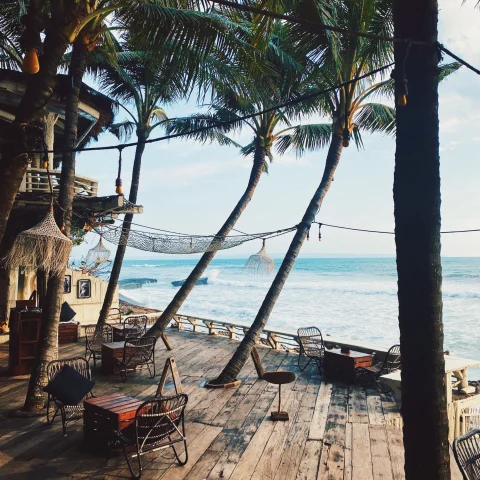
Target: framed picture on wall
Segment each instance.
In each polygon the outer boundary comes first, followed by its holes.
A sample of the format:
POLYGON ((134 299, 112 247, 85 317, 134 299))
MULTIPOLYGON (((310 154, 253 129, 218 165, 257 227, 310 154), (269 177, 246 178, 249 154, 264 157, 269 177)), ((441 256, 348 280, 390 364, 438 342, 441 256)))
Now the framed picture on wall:
POLYGON ((71 293, 71 275, 65 275, 64 278, 64 294, 71 293))
POLYGON ((82 279, 78 281, 78 298, 90 298, 91 296, 91 280, 89 279, 82 279))

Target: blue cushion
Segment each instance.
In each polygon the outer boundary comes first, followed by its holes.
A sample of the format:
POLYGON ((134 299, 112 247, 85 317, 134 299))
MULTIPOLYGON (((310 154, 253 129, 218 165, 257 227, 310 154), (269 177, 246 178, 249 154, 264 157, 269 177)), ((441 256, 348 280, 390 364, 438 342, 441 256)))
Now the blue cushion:
POLYGON ((71 406, 78 405, 93 388, 95 383, 82 375, 73 368, 66 364, 60 372, 43 390, 53 396, 65 405, 69 405, 71 406))

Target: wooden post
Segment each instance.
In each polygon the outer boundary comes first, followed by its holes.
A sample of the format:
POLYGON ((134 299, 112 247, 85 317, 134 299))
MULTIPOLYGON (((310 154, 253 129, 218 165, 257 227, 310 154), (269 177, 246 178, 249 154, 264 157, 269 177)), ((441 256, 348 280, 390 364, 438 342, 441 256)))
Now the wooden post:
POLYGON ((261 359, 255 346, 252 349, 251 354, 252 360, 253 360, 256 371, 259 378, 262 379, 264 374, 264 369, 262 364, 261 359))
POLYGON ((169 351, 173 350, 173 347, 170 342, 168 338, 165 333, 162 333, 160 337, 162 340, 165 346, 169 351))

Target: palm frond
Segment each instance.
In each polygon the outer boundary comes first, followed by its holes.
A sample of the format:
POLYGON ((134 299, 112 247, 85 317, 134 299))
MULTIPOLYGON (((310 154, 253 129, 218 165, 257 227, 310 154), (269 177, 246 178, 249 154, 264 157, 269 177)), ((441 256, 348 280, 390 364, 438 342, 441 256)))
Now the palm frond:
POLYGON ((369 103, 363 105, 355 116, 354 123, 360 130, 365 130, 372 133, 380 132, 389 135, 394 135, 396 128, 396 120, 395 109, 386 105, 378 103, 369 103))
POLYGON ((109 131, 117 137, 121 141, 128 141, 131 136, 136 130, 137 126, 134 122, 130 121, 125 121, 113 124, 109 127, 109 131))
POLYGON ((332 124, 312 124, 308 125, 299 125, 291 129, 291 133, 278 136, 276 140, 276 150, 279 154, 283 155, 287 150, 291 149, 295 152, 297 156, 302 156, 308 151, 313 151, 318 150, 328 145, 332 134, 332 124))

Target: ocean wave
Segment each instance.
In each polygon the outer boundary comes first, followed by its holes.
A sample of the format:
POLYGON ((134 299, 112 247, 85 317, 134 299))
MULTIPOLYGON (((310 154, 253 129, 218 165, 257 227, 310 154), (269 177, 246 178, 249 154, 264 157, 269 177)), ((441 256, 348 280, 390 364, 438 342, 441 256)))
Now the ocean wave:
POLYGON ((161 267, 166 265, 163 264, 134 264, 130 265, 125 265, 126 267, 137 268, 156 268, 161 267))

